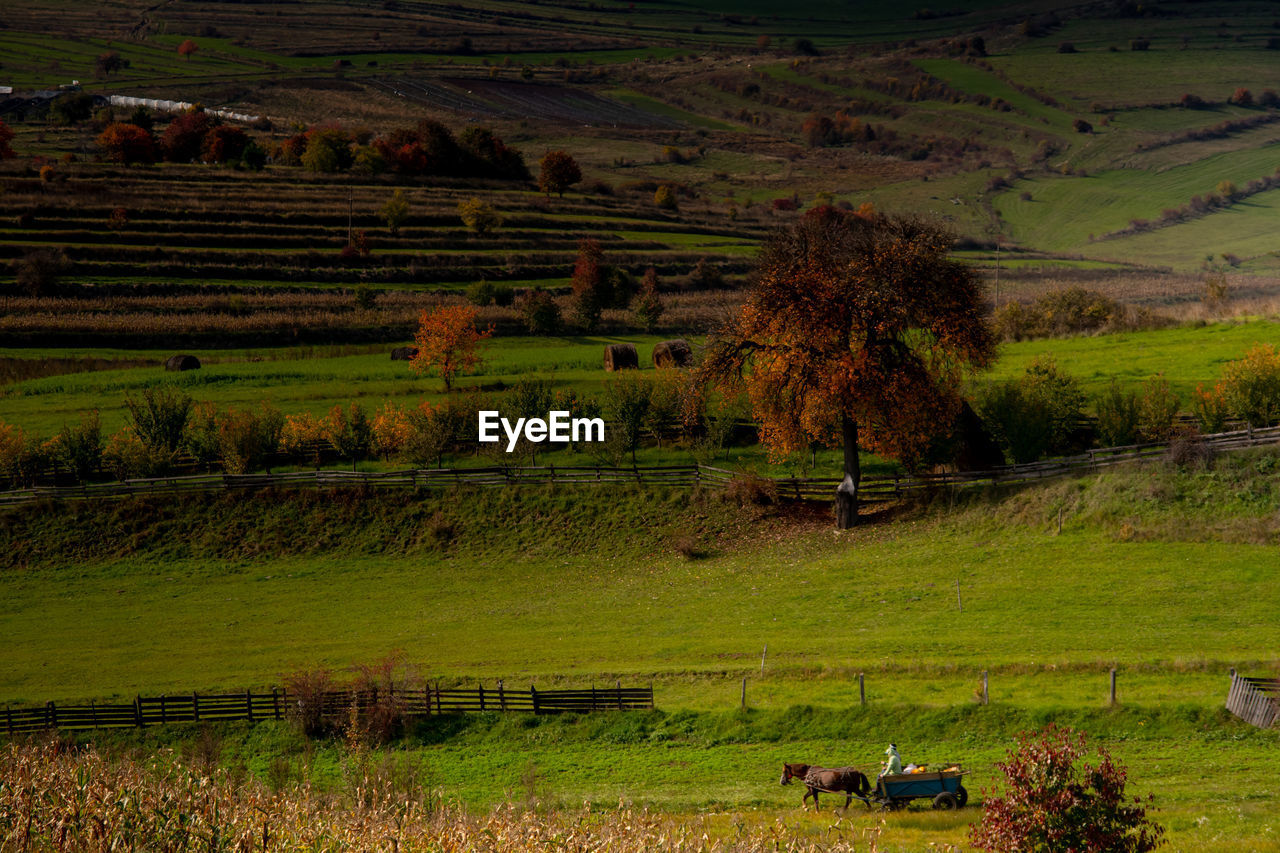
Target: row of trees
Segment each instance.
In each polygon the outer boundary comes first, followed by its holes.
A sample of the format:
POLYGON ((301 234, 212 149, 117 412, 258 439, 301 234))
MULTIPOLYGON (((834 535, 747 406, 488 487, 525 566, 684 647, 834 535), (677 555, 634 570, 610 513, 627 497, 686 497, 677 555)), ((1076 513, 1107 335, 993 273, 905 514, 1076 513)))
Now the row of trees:
POLYGON ((347 129, 337 125, 316 126, 294 134, 279 145, 274 153, 276 161, 286 165, 301 166, 313 172, 329 173, 352 170, 364 174, 392 173, 409 176, 445 176, 527 181, 530 175, 520 152, 506 144, 488 128, 470 127, 457 137, 444 124, 425 119, 413 127, 398 128, 376 137, 371 131, 347 129))
MULTIPOLYGON (((605 445, 587 447, 602 465, 632 460, 643 441, 675 441, 704 462, 715 457, 730 438, 735 422, 749 415, 748 398, 723 394, 698 371, 661 370, 650 374, 626 373, 607 380, 599 396, 585 396, 572 389, 555 390, 547 380, 522 379, 504 394, 485 394, 475 390, 452 394, 442 403, 402 407, 389 405, 372 412, 357 404, 333 407, 326 415, 285 415, 271 405, 220 409, 207 402, 198 403, 173 386, 159 386, 125 399, 130 424, 113 435, 103 436, 96 411, 46 439, 0 421, 0 477, 11 484, 29 483, 54 467, 85 481, 105 471, 120 477, 162 475, 182 462, 243 473, 272 464, 311 464, 334 456, 354 462, 375 457, 421 466, 442 466, 449 454, 491 452, 500 460, 532 462, 549 446, 520 442, 512 458, 503 449, 476 445, 477 411, 496 408, 509 418, 542 417, 551 409, 568 411, 575 417, 602 417, 608 422, 605 445)), ((1082 427, 1086 399, 1077 381, 1060 373, 1051 361, 1038 361, 1014 382, 992 385, 979 394, 975 407, 1012 462, 1031 462, 1045 454, 1078 450, 1090 437, 1082 427)), ((1280 421, 1280 352, 1264 344, 1225 366, 1220 382, 1194 393, 1191 407, 1204 431, 1219 431, 1233 417, 1261 427, 1280 421)), ((1096 437, 1104 447, 1171 439, 1177 431, 1182 402, 1164 377, 1156 375, 1137 390, 1113 384, 1094 400, 1096 437)), ((928 464, 941 445, 935 428, 917 455, 896 457, 917 466, 928 464)), ((795 445, 783 455, 804 456, 816 446, 833 443, 834 437, 795 445)), ((762 438, 776 448, 776 440, 762 423, 762 438)))
POLYGON ((125 164, 152 163, 160 159, 178 163, 198 162, 239 165, 256 170, 261 169, 267 161, 267 152, 242 129, 224 124, 197 105, 172 119, 158 137, 153 132, 153 120, 148 110, 141 107, 133 113, 128 121, 109 123, 96 139, 97 143, 109 160, 125 164))
POLYGON ((220 408, 209 402, 197 402, 174 386, 158 386, 126 398, 127 426, 105 436, 96 410, 49 438, 32 434, 0 421, 0 482, 14 487, 33 483, 55 469, 84 482, 106 475, 119 478, 160 476, 181 467, 218 468, 237 475, 279 465, 309 465, 336 458, 354 462, 375 458, 422 467, 443 466, 450 456, 493 455, 495 463, 536 463, 538 453, 565 445, 533 444, 522 439, 511 455, 503 445, 477 444, 479 410, 499 410, 508 418, 546 417, 549 410, 564 410, 579 418, 604 418, 608 424, 605 443, 568 448, 590 451, 597 464, 618 465, 631 458, 644 440, 679 442, 705 462, 715 458, 731 434, 734 422, 746 411, 740 402, 714 396, 687 371, 664 370, 652 375, 628 374, 606 381, 599 396, 585 396, 572 389, 555 389, 547 379, 523 379, 503 393, 484 393, 474 389, 450 395, 444 402, 368 409, 358 403, 334 406, 325 414, 285 414, 270 404, 220 408))

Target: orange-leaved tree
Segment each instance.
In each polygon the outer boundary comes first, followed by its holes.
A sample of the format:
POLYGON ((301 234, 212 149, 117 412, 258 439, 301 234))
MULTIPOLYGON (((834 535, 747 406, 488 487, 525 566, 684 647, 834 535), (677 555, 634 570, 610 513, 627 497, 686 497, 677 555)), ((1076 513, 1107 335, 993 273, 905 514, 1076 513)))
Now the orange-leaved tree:
POLYGON ((539 188, 548 196, 555 191, 561 198, 568 188, 582 180, 582 175, 579 165, 571 155, 562 150, 554 150, 545 154, 540 163, 539 188))
POLYGON ((983 316, 980 282, 971 268, 949 257, 952 237, 939 227, 919 219, 893 217, 870 211, 852 214, 827 206, 814 209, 793 227, 775 233, 763 248, 756 267, 756 285, 737 318, 710 342, 703 368, 707 376, 727 391, 746 389, 763 441, 774 458, 819 444, 842 446, 845 476, 836 493, 837 526, 845 529, 856 524, 861 447, 912 465, 922 459, 931 441, 950 426, 961 404, 960 385, 965 369, 990 363, 995 341, 983 316))
POLYGON ((479 342, 493 335, 493 325, 481 332, 476 326, 477 308, 465 305, 452 305, 423 311, 419 319, 420 325, 415 337, 417 352, 409 363, 416 372, 423 372, 436 368, 443 379, 446 392, 451 390, 454 377, 462 370, 470 369, 483 362, 478 350, 479 342))

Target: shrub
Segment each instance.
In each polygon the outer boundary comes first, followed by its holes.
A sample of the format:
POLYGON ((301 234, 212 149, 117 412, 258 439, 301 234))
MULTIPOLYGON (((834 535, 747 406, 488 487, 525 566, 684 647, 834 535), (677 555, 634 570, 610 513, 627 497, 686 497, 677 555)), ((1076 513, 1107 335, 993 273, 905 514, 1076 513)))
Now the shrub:
POLYGON ((1234 105, 1244 107, 1249 107, 1253 106, 1253 98, 1250 90, 1244 87, 1239 87, 1233 93, 1227 101, 1234 105))
POLYGON ((1083 119, 1075 119, 1073 122, 1073 128, 1077 133, 1090 134, 1093 132, 1093 127, 1089 122, 1083 119))
POLYGON ((1059 44, 1057 51, 1060 54, 1070 54, 1078 52, 1073 43, 1069 42, 1063 42, 1059 44))
POLYGON ((516 306, 524 319, 527 330, 534 335, 553 335, 559 333, 562 323, 561 309, 553 296, 539 287, 525 291, 516 301, 516 306))
POLYGON ((666 309, 658 292, 658 281, 656 272, 652 266, 645 271, 641 292, 632 303, 632 310, 637 320, 646 332, 652 332, 666 309))
POLYGON ((1098 764, 1080 763, 1087 756, 1085 735, 1052 724, 1038 733, 1022 733, 1018 744, 997 767, 1004 773, 1004 790, 1000 795, 987 797, 981 821, 970 830, 970 842, 980 850, 1077 851, 1092 853, 1143 853, 1154 850, 1161 844, 1164 829, 1147 817, 1147 807, 1125 798, 1126 771, 1116 764, 1104 748, 1097 748, 1098 764))
POLYGON ((492 205, 476 197, 472 197, 459 203, 457 208, 460 219, 471 230, 479 235, 483 235, 501 226, 503 218, 492 205))
POLYGON ((777 485, 774 480, 761 477, 748 473, 742 473, 734 476, 725 487, 724 495, 725 499, 734 502, 743 507, 750 506, 762 506, 775 504, 778 499, 777 485))
POLYGON ((1228 363, 1224 368, 1221 385, 1223 400, 1231 414, 1255 427, 1265 427, 1280 418, 1280 355, 1272 344, 1261 344, 1249 350, 1242 359, 1228 363))
POLYGON ((1209 389, 1205 389, 1202 385, 1197 385, 1192 400, 1192 408, 1202 431, 1209 434, 1222 432, 1225 428, 1230 412, 1225 397, 1225 390, 1223 382, 1219 382, 1209 389))
POLYGON ((1160 442, 1169 440, 1173 435, 1176 418, 1181 405, 1181 401, 1170 385, 1167 379, 1162 374, 1149 378, 1145 383, 1139 400, 1140 432, 1143 439, 1150 442, 1160 442))
POLYGON ((332 448, 343 458, 351 460, 353 464, 368 457, 373 447, 373 434, 372 425, 363 407, 357 403, 352 403, 346 411, 339 405, 334 406, 322 423, 322 435, 332 448))
POLYGON ((335 726, 334 720, 325 711, 325 694, 334 688, 332 672, 326 669, 316 668, 294 672, 285 676, 284 684, 289 700, 287 704, 289 716, 308 738, 315 738, 330 734, 335 726))
POLYGON ((1076 287, 1046 293, 1030 306, 1010 302, 996 312, 994 323, 997 334, 1004 340, 1020 340, 1030 338, 1071 335, 1097 331, 1125 325, 1127 321, 1125 308, 1117 301, 1099 292, 1076 287))
POLYGON ((229 408, 218 417, 218 437, 220 457, 225 471, 231 474, 242 474, 259 469, 268 461, 269 455, 279 447, 284 421, 283 415, 269 403, 263 402, 257 411, 229 408))
POLYGON ((668 210, 674 211, 678 209, 678 202, 673 188, 669 185, 663 184, 656 189, 654 195, 654 203, 659 207, 668 210))
MULTIPOLYGON (((392 234, 398 234, 399 227, 407 220, 410 210, 410 206, 403 189, 397 188, 380 209, 379 214, 386 223, 392 234)), ((357 155, 357 165, 359 165, 359 155, 357 155)))
POLYGON ((494 286, 483 278, 467 287, 465 294, 468 301, 472 304, 479 307, 484 307, 489 305, 494 302, 494 286))
POLYGON ((30 251, 20 260, 16 262, 15 278, 18 288, 32 296, 47 295, 56 285, 59 277, 69 266, 68 259, 61 249, 48 248, 30 251))
POLYGON ((98 410, 94 410, 82 417, 80 423, 75 426, 64 426, 55 440, 56 449, 55 454, 59 462, 69 468, 79 482, 86 482, 102 465, 103 449, 98 410))
POLYGON ((435 406, 425 402, 406 413, 406 433, 401 451, 406 460, 417 466, 443 467, 443 456, 459 437, 462 420, 460 413, 452 402, 435 406))
POLYGON ((127 396, 124 403, 129 413, 134 434, 151 453, 158 456, 173 456, 181 445, 193 405, 192 399, 184 392, 170 385, 162 385, 143 389, 139 397, 127 396))
POLYGON ((138 163, 153 163, 158 158, 153 138, 149 132, 138 126, 124 123, 114 123, 107 126, 97 137, 96 142, 110 160, 127 165, 138 163))
POLYGON ((621 451, 631 453, 632 464, 636 461, 635 454, 653 398, 653 384, 646 378, 634 375, 634 371, 606 380, 604 386, 603 409, 609 423, 608 432, 617 438, 621 451))
POLYGON ((1216 453, 1213 445, 1205 442, 1199 432, 1192 428, 1184 428, 1175 433, 1168 449, 1168 460, 1178 467, 1206 469, 1212 467, 1216 453))
POLYGON ((990 386, 981 397, 977 407, 983 420, 1006 452, 1007 457, 1020 464, 1035 461, 1046 453, 1061 453, 1071 448, 1075 430, 1081 418, 1084 398, 1077 380, 1059 373, 1052 359, 1038 359, 1029 366, 1018 381, 990 386))
POLYGON ((1138 399, 1135 392, 1124 390, 1115 379, 1095 402, 1096 419, 1096 427, 1100 444, 1105 447, 1126 446, 1138 443, 1140 431, 1139 424, 1140 420, 1138 399))

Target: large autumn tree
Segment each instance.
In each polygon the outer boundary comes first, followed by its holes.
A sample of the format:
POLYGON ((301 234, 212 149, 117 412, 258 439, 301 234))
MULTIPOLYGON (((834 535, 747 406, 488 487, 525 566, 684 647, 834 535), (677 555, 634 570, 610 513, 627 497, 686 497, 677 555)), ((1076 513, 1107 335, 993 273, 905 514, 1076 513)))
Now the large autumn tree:
POLYGON ((912 465, 923 457, 931 441, 951 424, 961 404, 960 381, 966 367, 989 364, 995 344, 982 312, 980 282, 971 268, 949 256, 953 238, 945 230, 926 221, 862 211, 856 214, 825 206, 809 212, 798 224, 774 234, 762 249, 755 272, 756 284, 738 318, 711 341, 703 370, 726 391, 746 389, 764 442, 775 458, 816 444, 842 446, 845 474, 836 494, 837 525, 844 529, 856 524, 861 447, 912 465))

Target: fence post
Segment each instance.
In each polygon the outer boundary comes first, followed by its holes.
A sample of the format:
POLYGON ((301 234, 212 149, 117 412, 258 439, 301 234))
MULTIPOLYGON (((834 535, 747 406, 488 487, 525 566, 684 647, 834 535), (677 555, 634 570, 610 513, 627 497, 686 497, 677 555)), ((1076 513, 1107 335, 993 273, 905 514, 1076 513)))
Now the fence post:
POLYGON ((481 683, 478 687, 478 691, 480 710, 483 712, 485 709, 484 689, 481 683))
POLYGON ((246 707, 246 712, 248 721, 252 722, 254 721, 254 717, 252 705, 252 698, 251 689, 246 689, 245 693, 246 707))
POLYGON ((981 703, 984 707, 989 704, 989 684, 988 671, 983 669, 982 676, 982 690, 981 703))
POLYGON ((276 687, 272 687, 273 713, 275 719, 280 719, 280 711, 278 691, 276 687))
POLYGON ((439 683, 438 680, 435 687, 436 710, 437 715, 442 714, 441 699, 439 683))
POLYGON ((535 714, 539 714, 539 704, 538 695, 535 687, 531 684, 530 692, 532 701, 533 711, 535 714))
POLYGON ((621 683, 620 680, 617 680, 615 686, 617 693, 617 704, 618 710, 623 710, 623 703, 621 683))
POLYGON ((1110 705, 1114 706, 1117 702, 1117 689, 1116 685, 1117 679, 1117 672, 1114 667, 1110 669, 1110 705))
POLYGON ((745 710, 747 706, 746 702, 747 686, 747 677, 744 676, 741 687, 741 700, 740 705, 741 709, 745 710))
POLYGON ((135 716, 135 724, 140 727, 144 725, 141 704, 141 699, 140 695, 136 695, 134 706, 135 716))
POLYGON ((866 703, 865 682, 863 673, 858 673, 858 679, 860 698, 860 705, 865 707, 866 703))
POLYGON ((57 717, 56 706, 54 702, 51 701, 47 703, 47 716, 48 726, 51 728, 56 728, 57 724, 57 717))
POLYGON ((192 693, 193 709, 193 722, 199 722, 199 713, 198 694, 194 692, 192 693))
POLYGON ((591 707, 592 711, 597 710, 597 692, 596 687, 593 682, 591 689, 592 696, 591 701, 591 707))
POLYGON ((166 698, 164 694, 161 694, 160 701, 161 723, 164 724, 167 722, 166 709, 166 698))
POLYGON ((505 712, 506 710, 505 694, 504 689, 504 682, 500 679, 498 682, 498 690, 500 710, 505 712))
POLYGON ((98 725, 96 711, 96 704, 92 699, 90 702, 92 726, 97 729, 98 725))

